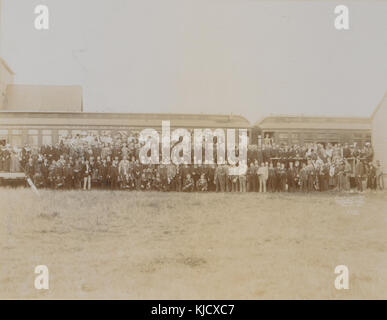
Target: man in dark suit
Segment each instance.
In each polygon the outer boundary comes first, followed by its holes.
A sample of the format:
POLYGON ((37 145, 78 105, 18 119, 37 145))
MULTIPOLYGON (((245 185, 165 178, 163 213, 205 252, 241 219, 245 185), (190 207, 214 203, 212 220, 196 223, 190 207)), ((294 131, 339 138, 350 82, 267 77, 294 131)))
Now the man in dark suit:
POLYGON ((363 192, 363 186, 362 181, 364 173, 364 167, 362 161, 358 158, 356 159, 355 170, 355 177, 357 188, 359 192, 363 192))
POLYGON ((65 183, 65 188, 68 189, 68 190, 73 188, 74 178, 74 171, 73 167, 70 162, 67 162, 64 167, 63 171, 65 183))
POLYGON ((91 188, 91 180, 92 168, 89 162, 89 160, 86 160, 82 168, 83 184, 83 189, 86 190, 86 189, 90 190, 91 188))
POLYGON ((296 179, 298 172, 297 174, 295 167, 294 169, 293 163, 291 160, 289 163, 289 167, 287 171, 287 178, 288 190, 289 192, 293 192, 296 191, 296 179))
POLYGON ((99 179, 101 183, 101 186, 104 190, 107 186, 108 182, 108 169, 109 169, 107 164, 106 159, 103 159, 101 163, 99 165, 98 169, 99 179))
POLYGON ((117 189, 118 185, 119 168, 118 167, 118 160, 114 159, 109 171, 109 180, 110 178, 111 189, 117 189))
POLYGON ((47 159, 45 158, 43 161, 42 165, 41 163, 41 172, 43 181, 43 185, 45 188, 49 187, 49 164, 47 159))

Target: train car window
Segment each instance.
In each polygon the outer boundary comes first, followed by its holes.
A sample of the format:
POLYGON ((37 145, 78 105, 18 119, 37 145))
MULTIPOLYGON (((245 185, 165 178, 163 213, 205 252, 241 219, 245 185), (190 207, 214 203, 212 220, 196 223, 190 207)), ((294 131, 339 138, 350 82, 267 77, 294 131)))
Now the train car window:
POLYGON ((100 133, 104 136, 110 136, 111 135, 111 131, 109 130, 104 130, 100 133))
POLYGON ((258 135, 258 146, 261 146, 262 144, 262 136, 260 135, 258 135))
POLYGON ((299 144, 300 140, 299 139, 299 134, 297 133, 292 133, 291 136, 291 140, 292 144, 299 144))
POLYGON ((28 138, 28 145, 33 146, 38 146, 38 135, 29 135, 28 138))
POLYGON ((11 145, 18 147, 22 147, 23 144, 22 137, 21 135, 12 135, 11 138, 11 145))
POLYGON ((319 140, 323 141, 327 139, 327 135, 323 134, 318 134, 316 138, 318 140, 319 140))
POLYGON ((52 143, 52 136, 50 135, 43 135, 42 138, 42 144, 45 145, 51 145, 52 143))
POLYGON ((80 130, 72 130, 71 133, 73 136, 80 135, 82 134, 82 131, 80 130))
POLYGON ((68 130, 58 130, 58 138, 59 142, 64 140, 68 138, 69 132, 68 130))
POLYGON ((359 139, 353 141, 355 142, 357 146, 362 147, 363 145, 363 141, 359 139))
POLYGON ((309 141, 314 142, 316 139, 316 137, 314 133, 305 133, 304 136, 305 137, 305 141, 309 141))

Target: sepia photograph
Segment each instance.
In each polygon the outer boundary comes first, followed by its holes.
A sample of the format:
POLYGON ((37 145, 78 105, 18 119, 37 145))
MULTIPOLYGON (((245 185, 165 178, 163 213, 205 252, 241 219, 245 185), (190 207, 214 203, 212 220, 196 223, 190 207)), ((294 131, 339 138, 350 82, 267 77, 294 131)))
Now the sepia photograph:
POLYGON ((145 310, 148 317, 164 316, 197 319, 215 314, 230 319, 238 308, 234 303, 212 304, 212 300, 387 300, 387 0, 322 1, 313 0, 0 0, 0 300, 158 300, 145 310), (207 300, 195 307, 165 302, 207 300))

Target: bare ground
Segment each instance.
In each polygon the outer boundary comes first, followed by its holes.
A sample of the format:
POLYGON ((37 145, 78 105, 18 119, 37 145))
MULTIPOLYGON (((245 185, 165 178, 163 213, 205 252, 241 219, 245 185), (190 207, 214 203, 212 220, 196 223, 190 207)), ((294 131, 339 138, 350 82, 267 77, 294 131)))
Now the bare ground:
POLYGON ((387 299, 387 193, 343 194, 334 193, 318 194, 213 194, 154 193, 95 191, 88 192, 66 191, 41 191, 41 198, 28 189, 4 189, 0 190, 0 299, 35 299, 226 299, 387 299), (37 291, 34 287, 36 265, 47 265, 50 273, 50 289, 37 291), (334 286, 336 265, 345 265, 349 267, 350 290, 336 290, 334 286))

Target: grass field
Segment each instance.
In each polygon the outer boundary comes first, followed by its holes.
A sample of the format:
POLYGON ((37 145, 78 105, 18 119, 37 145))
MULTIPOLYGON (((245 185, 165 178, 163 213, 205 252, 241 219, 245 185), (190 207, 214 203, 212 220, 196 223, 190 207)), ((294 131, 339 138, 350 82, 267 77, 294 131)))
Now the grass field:
POLYGON ((180 299, 315 299, 387 298, 387 192, 356 194, 215 194, 151 193, 97 191, 86 192, 66 191, 41 191, 41 197, 37 197, 30 189, 0 189, 0 298, 53 298, 180 299), (38 265, 47 265, 50 273, 50 289, 37 291, 34 287, 35 274, 33 269, 38 265), (349 269, 349 290, 336 290, 334 286, 335 266, 345 264, 349 269))

